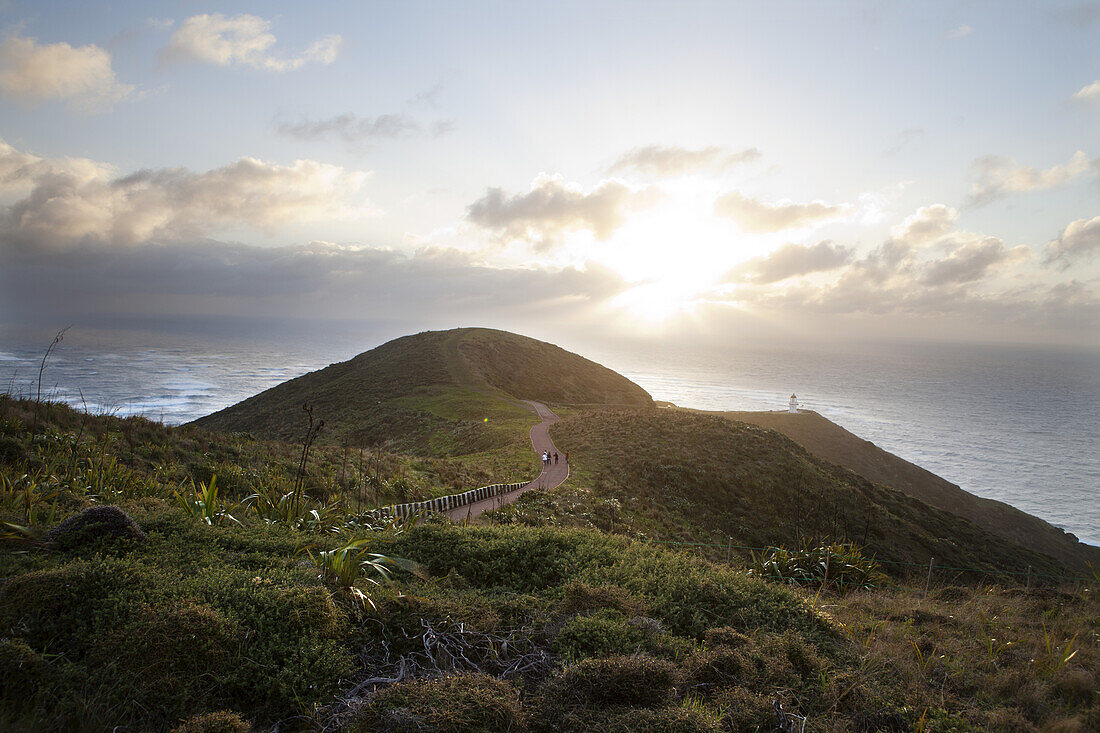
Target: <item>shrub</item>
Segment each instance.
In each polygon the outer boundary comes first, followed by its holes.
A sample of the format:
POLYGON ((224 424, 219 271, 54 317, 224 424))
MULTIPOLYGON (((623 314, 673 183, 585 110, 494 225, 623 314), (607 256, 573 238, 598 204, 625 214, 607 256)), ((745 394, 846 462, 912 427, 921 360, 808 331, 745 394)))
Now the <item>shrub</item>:
POLYGON ((591 615, 574 617, 566 623, 555 639, 553 645, 555 653, 570 659, 617 654, 628 655, 639 651, 648 634, 644 629, 631 624, 630 620, 617 611, 605 609, 591 615))
POLYGON ((744 651, 725 646, 712 647, 692 655, 685 660, 683 667, 685 681, 693 686, 702 687, 710 687, 740 682, 748 684, 755 676, 756 668, 753 662, 744 651))
POLYGON ((48 666, 43 658, 20 639, 0 639, 0 699, 9 704, 13 703, 16 708, 22 707, 37 694, 39 688, 48 671, 48 666))
POLYGON ((138 704, 170 719, 178 719, 191 711, 206 709, 232 702, 219 681, 225 680, 236 666, 240 632, 237 626, 209 606, 189 604, 178 608, 146 608, 133 623, 105 636, 89 654, 89 668, 103 673, 118 692, 132 698, 138 704))
POLYGON ((74 549, 103 538, 140 541, 146 539, 146 535, 133 519, 116 506, 94 506, 68 518, 47 533, 46 540, 61 549, 74 549))
POLYGON ((483 674, 470 673, 429 679, 421 679, 397 684, 380 691, 359 711, 350 729, 353 733, 380 730, 413 730, 434 733, 472 733, 509 730, 521 726, 523 716, 516 690, 508 683, 483 674))
POLYGON ((643 601, 620 587, 612 585, 593 586, 575 580, 565 586, 562 608, 564 613, 571 614, 607 609, 613 609, 629 616, 636 616, 645 610, 643 601))
POLYGON ((748 636, 733 628, 728 626, 718 627, 707 630, 704 635, 704 644, 709 647, 721 645, 738 648, 751 644, 751 640, 748 636))
POLYGON ((609 717, 598 729, 610 733, 716 733, 720 729, 716 723, 695 711, 681 707, 671 707, 660 709, 634 709, 609 717))
POLYGON ((782 674, 786 675, 787 665, 804 682, 809 680, 818 675, 824 666, 824 662, 816 649, 796 634, 788 633, 781 635, 770 635, 766 637, 761 645, 761 650, 765 659, 777 660, 780 664, 775 665, 772 669, 783 670, 782 674))
POLYGON ((796 549, 772 548, 758 554, 751 552, 750 575, 788 584, 813 586, 828 585, 843 593, 857 588, 870 589, 884 584, 888 579, 874 559, 864 555, 861 548, 852 543, 837 543, 829 545, 812 546, 808 544, 796 549))
POLYGON ((630 656, 616 656, 583 660, 566 668, 561 677, 562 691, 567 697, 598 704, 616 704, 649 707, 659 706, 670 698, 675 680, 675 667, 669 662, 641 654, 630 656))
POLYGON ((722 725, 725 730, 749 733, 756 731, 772 731, 776 729, 777 718, 773 705, 773 699, 762 693, 740 686, 719 689, 713 698, 713 704, 723 711, 722 725))
POLYGON ((172 733, 249 733, 252 726, 235 712, 229 711, 219 711, 210 713, 193 716, 172 729, 172 733))

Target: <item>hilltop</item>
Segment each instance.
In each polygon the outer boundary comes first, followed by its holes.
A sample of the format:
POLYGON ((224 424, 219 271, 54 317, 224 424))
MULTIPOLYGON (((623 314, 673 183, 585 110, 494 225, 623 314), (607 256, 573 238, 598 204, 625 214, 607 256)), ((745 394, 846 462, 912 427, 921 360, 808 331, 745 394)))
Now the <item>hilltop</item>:
POLYGON ((975 524, 1015 544, 1048 555, 1077 570, 1085 570, 1088 563, 1100 567, 1100 548, 1081 543, 1074 535, 1003 502, 975 496, 956 485, 857 436, 813 411, 802 410, 798 413, 729 411, 722 414, 731 419, 778 431, 799 444, 816 457, 848 469, 871 481, 899 490, 932 506, 966 518, 975 524))
POLYGON ((223 432, 244 432, 264 439, 300 440, 305 431, 304 403, 313 406, 315 418, 326 421, 319 441, 360 446, 386 445, 394 449, 425 455, 449 455, 498 448, 523 437, 534 418, 520 399, 559 404, 610 404, 651 406, 652 398, 640 387, 607 368, 551 344, 507 332, 479 327, 421 333, 396 339, 353 358, 288 381, 213 414, 194 421, 193 425, 223 432))

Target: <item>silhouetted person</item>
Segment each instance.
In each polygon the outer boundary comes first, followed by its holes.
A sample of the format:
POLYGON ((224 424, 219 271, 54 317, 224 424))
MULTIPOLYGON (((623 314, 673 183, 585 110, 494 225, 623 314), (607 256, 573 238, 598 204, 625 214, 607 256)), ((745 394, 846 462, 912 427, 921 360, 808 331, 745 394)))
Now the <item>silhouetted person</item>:
POLYGON ((555 451, 554 456, 554 463, 557 464, 558 462, 559 455, 555 451))

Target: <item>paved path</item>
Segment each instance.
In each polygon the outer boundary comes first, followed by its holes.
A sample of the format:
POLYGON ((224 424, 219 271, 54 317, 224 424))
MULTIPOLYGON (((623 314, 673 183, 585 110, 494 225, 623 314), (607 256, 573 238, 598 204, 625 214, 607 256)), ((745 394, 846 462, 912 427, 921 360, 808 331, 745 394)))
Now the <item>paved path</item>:
POLYGON ((559 454, 559 462, 545 467, 535 480, 509 493, 475 502, 449 511, 448 515, 452 520, 461 521, 467 518, 474 518, 486 511, 514 502, 525 492, 537 488, 553 488, 559 486, 568 478, 569 468, 564 456, 554 445, 549 435, 549 427, 560 420, 545 404, 531 401, 523 401, 541 418, 541 422, 532 427, 530 434, 533 451, 540 456, 545 451, 559 454))

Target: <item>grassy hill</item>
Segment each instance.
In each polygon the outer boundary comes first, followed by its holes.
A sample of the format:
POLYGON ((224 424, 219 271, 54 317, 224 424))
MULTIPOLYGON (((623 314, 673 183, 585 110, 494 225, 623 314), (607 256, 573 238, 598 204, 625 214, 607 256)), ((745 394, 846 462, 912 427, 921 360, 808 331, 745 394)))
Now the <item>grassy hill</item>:
POLYGON ((315 418, 326 422, 319 441, 358 446, 386 445, 392 449, 424 455, 450 455, 494 449, 515 441, 526 441, 526 429, 536 420, 519 401, 528 399, 557 404, 605 404, 652 405, 646 391, 611 370, 555 346, 518 335, 489 329, 454 329, 399 338, 345 361, 291 380, 193 423, 199 427, 225 432, 247 432, 257 437, 290 441, 301 440, 308 424, 302 405, 312 405, 315 418))
POLYGON ((1005 503, 975 496, 956 485, 859 437, 812 411, 802 411, 796 414, 781 412, 722 412, 731 419, 775 430, 789 437, 816 457, 849 469, 863 477, 913 496, 932 506, 963 517, 1010 542, 1051 556, 1079 571, 1085 571, 1089 564, 1100 568, 1100 548, 1080 543, 1075 536, 1005 503))
MULTIPOLYGON (((1040 573, 1065 573, 1061 563, 1047 555, 1029 550, 995 535, 965 519, 815 457, 780 433, 715 415, 675 410, 595 410, 568 416, 551 429, 556 445, 568 452, 578 482, 593 488, 589 513, 610 515, 603 528, 666 539, 711 540, 732 537, 735 544, 754 547, 795 546, 807 539, 856 542, 885 562, 926 563, 934 556, 939 564, 955 567, 1024 570, 1029 564, 1040 573)), ((525 508, 541 501, 536 494, 504 513, 530 523, 540 523, 538 515, 525 515, 525 508)), ((542 519, 554 522, 552 511, 542 519)))
MULTIPOLYGON (((466 527, 438 521, 380 527, 356 511, 375 489, 360 472, 395 481, 420 472, 425 481, 477 480, 465 458, 427 458, 381 453, 348 459, 340 446, 322 446, 312 455, 304 483, 312 497, 299 508, 275 512, 260 496, 277 497, 292 485, 298 446, 129 418, 84 415, 63 406, 0 397, 0 556, 0 731, 332 732, 402 731, 547 733, 554 731, 725 733, 775 730, 777 702, 815 731, 1093 731, 1100 725, 1098 605, 1094 586, 1034 589, 935 582, 927 596, 884 584, 875 590, 787 586, 752 576, 736 555, 730 565, 594 529, 559 527, 466 527), (84 508, 118 504, 137 525, 61 522, 84 508), (216 474, 221 494, 202 493, 216 474)), ((760 523, 760 539, 792 528, 780 505, 802 494, 820 503, 843 489, 875 503, 875 526, 909 541, 923 504, 870 483, 855 484, 775 433, 717 418, 651 410, 579 412, 563 422, 579 484, 608 494, 623 481, 637 488, 643 517, 673 512, 669 531, 709 526, 708 507, 760 523)), ((957 534, 958 550, 984 551, 977 535, 957 534)), ((806 530, 824 521, 802 515, 806 530)))

